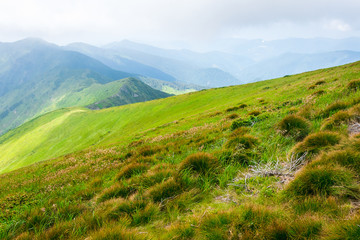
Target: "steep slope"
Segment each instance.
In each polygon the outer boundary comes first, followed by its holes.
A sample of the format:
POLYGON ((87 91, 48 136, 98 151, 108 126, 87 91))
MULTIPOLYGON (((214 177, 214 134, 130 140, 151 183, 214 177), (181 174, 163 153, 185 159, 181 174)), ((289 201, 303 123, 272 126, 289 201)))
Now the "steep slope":
POLYGON ((351 64, 247 85, 207 90, 179 96, 96 111, 76 108, 62 109, 37 118, 10 132, 1 138, 1 152, 13 148, 4 155, 19 154, 19 145, 28 153, 22 158, 15 158, 7 164, 18 167, 43 159, 68 152, 72 153, 0 175, 0 239, 235 239, 360 239, 358 203, 360 196, 359 168, 360 160, 359 141, 360 93, 360 62, 351 64), (30 154, 38 156, 33 159, 29 158, 30 154))
POLYGON ((96 47, 83 43, 74 43, 64 47, 64 49, 69 50, 76 51, 82 53, 86 55, 94 58, 100 61, 106 65, 116 70, 124 71, 129 72, 140 75, 139 79, 151 87, 158 90, 172 94, 180 94, 193 91, 200 90, 204 88, 198 85, 181 82, 176 79, 172 76, 163 72, 156 68, 131 60, 131 57, 127 56, 122 57, 122 55, 112 50, 101 48, 96 47))
MULTIPOLYGON (((88 108, 93 109, 101 109, 106 108, 128 104, 139 102, 143 102, 152 100, 157 99, 164 98, 172 96, 168 94, 154 89, 145 84, 141 81, 134 78, 128 78, 120 81, 121 83, 121 87, 117 89, 115 94, 103 99, 97 101, 93 101, 92 104, 87 105, 88 108)), ((92 92, 97 95, 100 91, 96 90, 92 92)))
MULTIPOLYGON (((38 40, 29 39, 13 43, 1 44, 7 47, 0 47, 0 55, 4 61, 2 64, 3 70, 0 74, 0 100, 2 103, 0 107, 0 134, 44 112, 56 109, 59 101, 63 101, 69 96, 77 92, 96 84, 106 84, 126 77, 133 76, 133 74, 113 70, 96 60, 76 52, 64 51, 58 47, 38 40)), ((62 105, 62 107, 75 106, 82 106, 73 101, 70 105, 62 105)))
MULTIPOLYGON (((0 138, 0 152, 3 153, 0 160, 0 172, 9 171, 20 166, 54 157, 77 150, 81 150, 94 144, 99 145, 125 141, 141 136, 149 130, 152 136, 152 129, 158 129, 154 132, 158 134, 162 132, 160 125, 169 124, 170 128, 184 128, 180 125, 170 123, 174 121, 184 121, 186 127, 193 124, 197 125, 206 119, 195 121, 199 115, 224 109, 231 105, 235 105, 240 102, 253 103, 262 98, 271 98, 267 101, 273 101, 276 95, 283 94, 289 89, 289 81, 293 86, 285 98, 297 98, 308 95, 309 90, 304 87, 298 87, 310 81, 312 75, 321 75, 321 71, 298 75, 275 80, 228 88, 214 89, 157 100, 97 111, 84 110, 80 111, 76 109, 74 114, 69 115, 60 125, 49 126, 47 133, 43 138, 38 138, 38 133, 32 134, 32 131, 40 131, 44 122, 41 117, 30 122, 32 127, 28 127, 28 122, 18 129, 11 131, 0 138), (16 147, 20 145, 19 141, 25 141, 35 146, 31 150, 16 147), (23 127, 26 131, 21 130, 23 127), (267 90, 259 90, 264 88, 267 90)), ((354 70, 350 71, 347 67, 340 67, 333 70, 351 76, 360 75, 354 70)), ((357 69, 359 63, 353 64, 353 69, 357 69)), ((68 114, 71 109, 66 109, 64 114, 68 114)), ((335 78, 327 74, 328 78, 335 78)))

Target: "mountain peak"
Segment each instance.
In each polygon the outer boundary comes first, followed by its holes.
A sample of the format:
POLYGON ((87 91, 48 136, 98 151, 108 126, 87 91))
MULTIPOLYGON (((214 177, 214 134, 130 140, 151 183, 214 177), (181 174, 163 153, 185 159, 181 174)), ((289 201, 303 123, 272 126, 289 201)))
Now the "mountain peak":
POLYGON ((51 43, 39 38, 34 38, 30 37, 32 38, 27 38, 20 40, 17 41, 12 43, 13 44, 23 47, 31 48, 38 47, 58 47, 56 44, 51 43))

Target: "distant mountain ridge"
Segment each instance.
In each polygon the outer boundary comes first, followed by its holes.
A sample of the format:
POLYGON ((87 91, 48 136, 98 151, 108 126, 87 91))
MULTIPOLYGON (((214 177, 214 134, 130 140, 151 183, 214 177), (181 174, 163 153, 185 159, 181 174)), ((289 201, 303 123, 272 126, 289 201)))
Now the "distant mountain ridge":
MULTIPOLYGON (((126 78, 138 76, 135 74, 114 70, 99 61, 78 52, 70 51, 66 51, 57 46, 35 39, 29 39, 13 43, 0 44, 0 58, 5 60, 0 63, 1 70, 0 75, 0 100, 2 103, 0 106, 0 134, 5 132, 40 114, 63 107, 78 106, 84 106, 89 105, 97 101, 103 100, 115 94, 114 89, 123 83, 115 81, 126 78), (106 87, 108 83, 112 87, 106 87), (13 48, 15 53, 11 54, 13 48), (77 100, 73 96, 78 96, 77 100), (79 93, 83 93, 82 97, 79 93)), ((159 94, 159 91, 151 92, 148 86, 147 91, 152 96, 144 96, 138 99, 141 101, 154 99, 156 96, 163 97, 170 96, 167 94, 159 94)), ((141 84, 138 80, 132 78, 127 83, 133 82, 131 86, 141 84)), ((123 100, 128 103, 136 102, 137 99, 123 100)), ((137 89, 145 89, 144 84, 142 83, 137 89)), ((112 105, 116 105, 115 101, 112 105)), ((136 93, 140 95, 143 93, 136 93)))
MULTIPOLYGON (((224 40, 222 45, 215 51, 201 53, 184 49, 180 50, 165 49, 137 43, 126 40, 109 44, 103 47, 96 47, 83 43, 76 43, 63 47, 38 39, 26 39, 11 43, 0 43, 0 115, 0 134, 42 113, 63 107, 76 106, 90 106, 95 108, 133 102, 116 97, 118 88, 122 83, 118 80, 130 77, 135 77, 151 87, 172 94, 178 94, 208 88, 235 85, 304 72, 320 68, 340 65, 360 60, 360 52, 356 51, 360 47, 356 38, 342 40, 330 39, 289 39, 272 41, 252 40, 224 40), (326 51, 322 52, 316 52, 317 48, 326 51), (338 50, 348 46, 349 49, 338 50), (98 102, 98 106, 91 105, 98 102), (337 51, 327 51, 333 49, 337 51)), ((149 95, 162 97, 166 95, 153 93, 149 95)), ((147 96, 142 99, 153 99, 147 96)), ((138 87, 137 90, 146 88, 138 87)))
POLYGON ((76 51, 94 58, 100 61, 110 67, 116 70, 129 72, 146 76, 154 78, 171 82, 176 81, 174 77, 159 70, 150 66, 139 63, 127 58, 116 55, 111 51, 93 46, 83 43, 73 43, 63 48, 66 50, 76 51))
POLYGON ((101 48, 106 52, 112 52, 112 55, 125 58, 151 66, 171 75, 177 79, 186 82, 208 87, 217 87, 240 84, 289 75, 321 68, 340 65, 360 60, 359 54, 360 50, 360 38, 334 39, 320 38, 308 39, 294 38, 288 39, 266 41, 258 39, 254 40, 228 39, 223 40, 213 47, 217 50, 201 53, 184 49, 180 50, 170 49, 164 49, 144 44, 137 43, 125 40, 108 44, 101 48))

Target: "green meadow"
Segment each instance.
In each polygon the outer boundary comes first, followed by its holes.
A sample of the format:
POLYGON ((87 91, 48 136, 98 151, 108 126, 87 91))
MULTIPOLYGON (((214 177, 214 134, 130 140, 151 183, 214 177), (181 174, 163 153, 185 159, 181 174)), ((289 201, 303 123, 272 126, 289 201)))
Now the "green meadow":
POLYGON ((359 173, 360 155, 360 90, 360 61, 352 64, 243 85, 204 90, 156 100, 99 110, 80 108, 65 108, 37 117, 0 137, 0 239, 356 239, 360 238, 358 204, 360 197, 359 173))

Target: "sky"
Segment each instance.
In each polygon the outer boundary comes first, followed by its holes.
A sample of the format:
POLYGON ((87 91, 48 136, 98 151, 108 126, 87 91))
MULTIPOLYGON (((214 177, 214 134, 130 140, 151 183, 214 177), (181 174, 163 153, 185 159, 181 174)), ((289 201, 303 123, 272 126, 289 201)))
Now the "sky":
POLYGON ((84 42, 96 45, 100 45, 125 39, 147 43, 182 44, 199 45, 216 41, 223 38, 262 39, 269 40, 296 37, 304 38, 325 37, 335 38, 360 37, 360 0, 220 0, 76 0, 0 0, 0 42, 15 41, 23 38, 32 37, 42 38, 48 41, 63 45, 73 42, 84 42))

